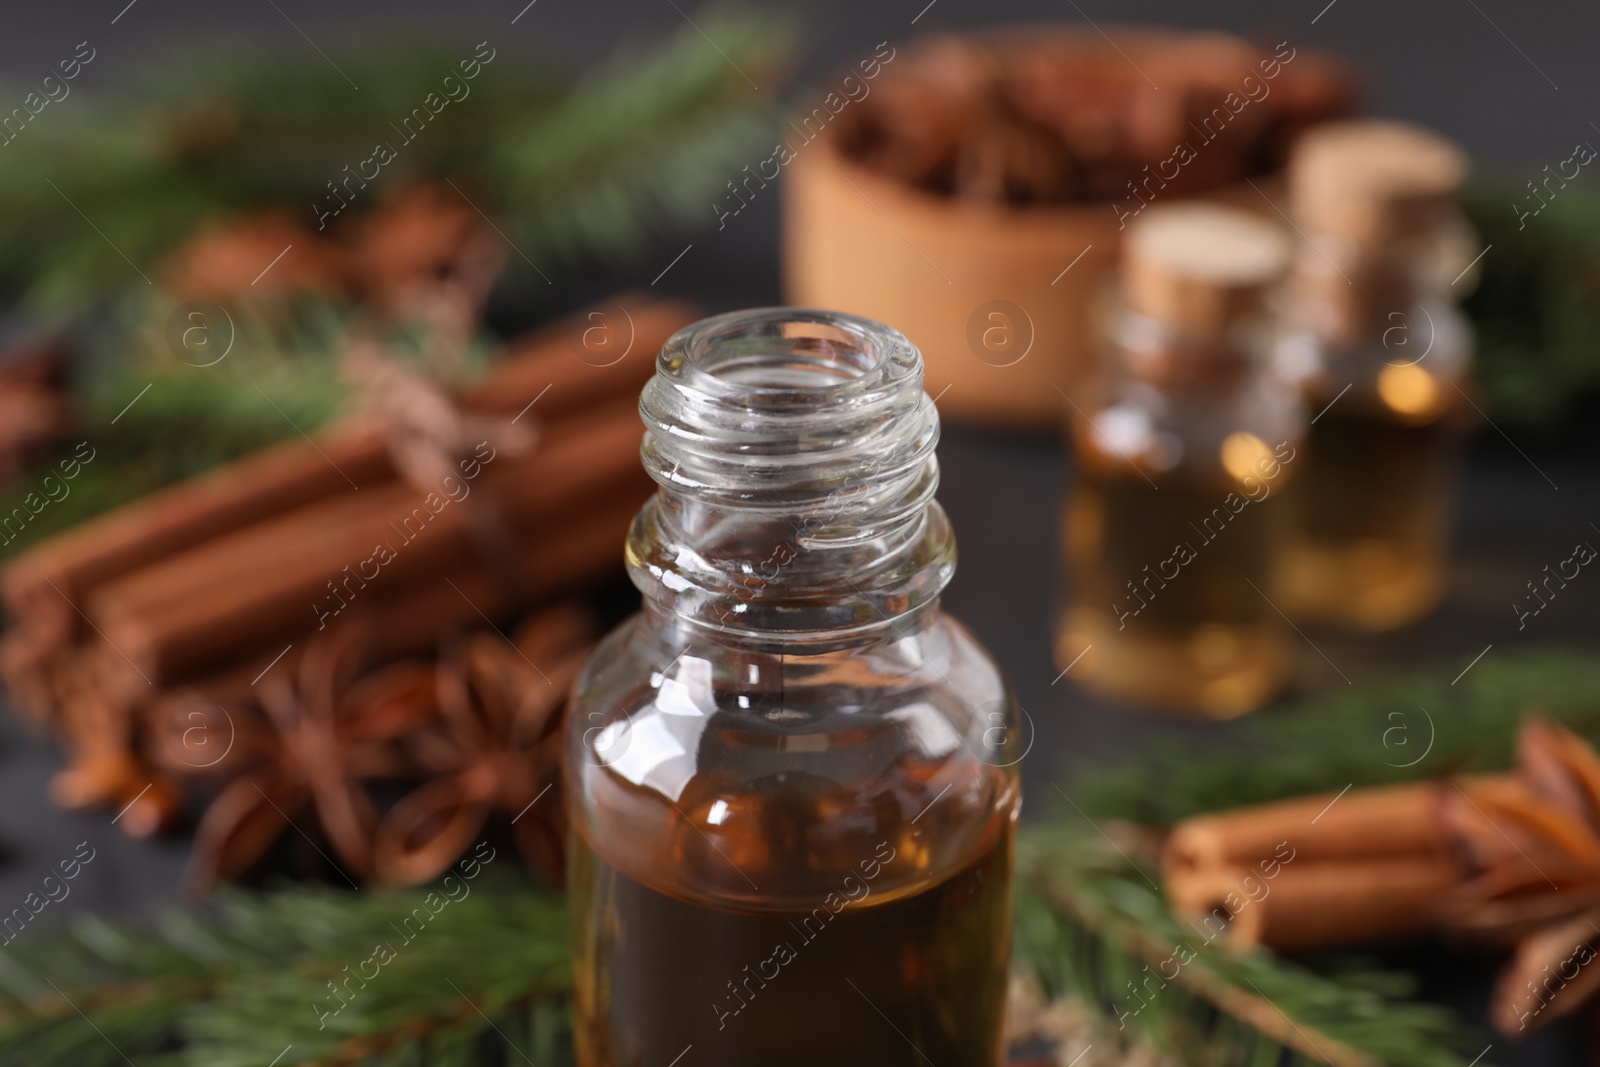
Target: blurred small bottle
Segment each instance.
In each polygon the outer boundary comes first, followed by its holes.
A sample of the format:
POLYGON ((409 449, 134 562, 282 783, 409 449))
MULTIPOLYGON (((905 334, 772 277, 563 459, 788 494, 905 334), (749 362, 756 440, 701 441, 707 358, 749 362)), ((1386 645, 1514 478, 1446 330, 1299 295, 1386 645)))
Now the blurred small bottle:
POLYGON ((1292 616, 1375 631, 1399 627, 1422 617, 1438 603, 1445 590, 1451 520, 1462 451, 1471 332, 1455 302, 1472 288, 1463 272, 1476 244, 1454 201, 1466 174, 1466 158, 1453 144, 1425 130, 1396 122, 1367 120, 1320 126, 1300 139, 1290 163, 1290 199, 1296 223, 1307 239, 1294 267, 1292 311, 1298 329, 1281 351, 1283 369, 1302 387, 1312 419, 1303 466, 1285 503, 1288 519, 1274 595, 1292 616))
POLYGON ((1123 305, 1112 327, 1113 357, 1097 401, 1076 411, 1072 424, 1078 476, 1063 522, 1069 596, 1059 619, 1055 644, 1058 665, 1088 687, 1114 698, 1227 717, 1248 711, 1271 697, 1286 676, 1290 651, 1283 619, 1268 599, 1279 492, 1295 470, 1303 418, 1296 392, 1271 375, 1270 357, 1277 339, 1276 298, 1291 256, 1281 230, 1253 215, 1213 204, 1153 206, 1129 229, 1122 268, 1123 305))

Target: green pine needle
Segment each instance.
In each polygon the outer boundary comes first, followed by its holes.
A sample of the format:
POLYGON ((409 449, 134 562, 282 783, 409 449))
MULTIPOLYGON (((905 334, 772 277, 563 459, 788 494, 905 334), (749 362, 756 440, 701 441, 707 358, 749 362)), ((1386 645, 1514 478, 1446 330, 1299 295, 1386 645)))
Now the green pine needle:
POLYGON ((1524 711, 1541 710, 1593 741, 1600 742, 1600 660, 1580 652, 1538 647, 1488 655, 1453 685, 1449 668, 1326 692, 1302 704, 1260 712, 1243 724, 1239 745, 1197 746, 1192 739, 1159 744, 1123 765, 1090 771, 1074 788, 1073 797, 1093 818, 1119 818, 1147 826, 1166 827, 1189 815, 1293 796, 1508 767, 1515 735, 1524 711))
MULTIPOLYGON (((336 358, 354 312, 344 304, 306 296, 265 316, 240 305, 230 310, 239 335, 228 359, 205 369, 187 365, 167 333, 181 294, 167 294, 160 285, 162 259, 208 219, 280 205, 312 226, 314 201, 333 204, 325 185, 386 139, 399 155, 333 226, 375 205, 385 188, 448 178, 496 223, 515 248, 510 265, 527 276, 585 256, 615 260, 671 227, 710 222, 712 202, 751 159, 762 158, 775 113, 770 101, 795 42, 790 22, 779 16, 706 11, 664 43, 623 53, 589 77, 568 82, 498 53, 468 84, 471 94, 447 106, 407 143, 393 128, 470 55, 396 47, 337 60, 361 91, 325 62, 242 55, 163 79, 159 85, 104 104, 82 98, 46 111, 9 146, 0 177, 0 215, 9 221, 0 270, 23 294, 23 307, 41 325, 72 326, 88 352, 73 377, 77 416, 103 457, 85 473, 68 499, 45 510, 0 552, 8 555, 104 510, 327 422, 348 399, 336 358)), ((53 459, 0 493, 0 515, 9 515, 54 467, 53 459)))
POLYGON ((662 45, 621 55, 594 75, 572 82, 499 53, 469 82, 465 98, 449 103, 408 141, 403 121, 474 55, 396 46, 335 58, 361 91, 319 58, 291 62, 280 56, 240 55, 175 74, 164 69, 153 87, 103 105, 84 99, 46 110, 11 144, 0 176, 0 216, 8 219, 8 240, 0 250, 0 272, 24 290, 26 307, 45 321, 65 323, 112 294, 157 276, 161 258, 209 218, 281 204, 310 226, 318 219, 312 202, 336 206, 328 187, 385 141, 397 155, 333 226, 372 206, 385 188, 450 178, 510 234, 522 258, 545 269, 562 259, 632 250, 664 226, 711 220, 711 202, 764 144, 775 115, 770 102, 795 41, 790 22, 778 16, 696 11, 700 32, 689 25, 662 45))
POLYGON ((0 1051, 5 1061, 49 1067, 114 1067, 130 1056, 143 1066, 262 1067, 293 1047, 287 1062, 465 1064, 496 1047, 508 1057, 541 1054, 540 1065, 570 1063, 563 998, 569 985, 565 915, 562 903, 513 877, 482 871, 476 882, 456 874, 431 892, 361 893, 299 887, 264 895, 225 895, 205 919, 174 912, 154 935, 82 917, 65 937, 28 944, 26 932, 0 954, 0 1051), (385 946, 393 957, 376 957, 377 946, 385 946))
POLYGON ((1555 429, 1570 415, 1577 399, 1600 388, 1600 196, 1577 186, 1562 190, 1538 215, 1520 221, 1513 205, 1531 206, 1526 191, 1504 184, 1484 183, 1470 189, 1466 204, 1487 252, 1481 262, 1482 282, 1465 303, 1476 333, 1477 349, 1474 376, 1489 398, 1489 413, 1498 421, 1536 428, 1555 429))
POLYGON ((1291 1054, 1298 1062, 1352 1064, 1363 1058, 1394 1067, 1464 1067, 1466 1059, 1451 1049, 1463 1040, 1462 1029, 1446 1009, 1404 1001, 1412 993, 1406 976, 1390 974, 1342 982, 1279 959, 1264 951, 1236 954, 1174 918, 1143 872, 1078 817, 1025 832, 1020 854, 1016 954, 1052 995, 1073 997, 1102 1011, 1114 1030, 1127 1030, 1192 1065, 1274 1063, 1291 1054), (1229 1010, 1231 999, 1253 1002, 1259 1014, 1253 1017, 1229 1010))

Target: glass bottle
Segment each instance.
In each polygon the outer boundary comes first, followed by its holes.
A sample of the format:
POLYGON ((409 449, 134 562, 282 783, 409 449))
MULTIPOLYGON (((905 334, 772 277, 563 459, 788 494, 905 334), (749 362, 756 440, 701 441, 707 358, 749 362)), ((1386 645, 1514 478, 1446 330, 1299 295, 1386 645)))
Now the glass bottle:
POLYGON ((1077 410, 1071 424, 1077 475, 1064 515, 1064 553, 1069 589, 1056 629, 1057 664, 1090 689, 1117 700, 1225 717, 1248 711, 1271 697, 1286 677, 1290 651, 1282 617, 1268 597, 1280 491, 1295 470, 1302 420, 1298 398, 1269 373, 1276 328, 1275 292, 1287 269, 1290 253, 1280 230, 1251 214, 1215 205, 1193 203, 1151 207, 1129 229, 1123 252, 1122 307, 1114 318, 1108 374, 1097 399, 1077 410))
POLYGON ((1294 315, 1300 328, 1282 352, 1284 369, 1303 389, 1314 420, 1309 430, 1304 468, 1286 500, 1286 539, 1276 583, 1284 609, 1295 617, 1380 632, 1413 622, 1435 607, 1445 591, 1451 527, 1469 404, 1463 389, 1470 359, 1471 329, 1454 302, 1471 289, 1462 269, 1474 254, 1472 235, 1453 204, 1466 172, 1466 159, 1454 145, 1427 131, 1391 121, 1333 123, 1309 132, 1298 144, 1290 164, 1291 209, 1307 240, 1294 269, 1294 315))
POLYGON ((897 331, 868 320, 827 312, 771 308, 719 316, 684 329, 666 344, 641 400, 644 464, 661 488, 639 513, 626 544, 626 562, 644 607, 603 641, 579 678, 567 730, 576 1049, 582 1067, 804 1065, 833 1063, 999 1065, 1010 935, 1010 885, 1021 743, 1011 694, 987 652, 938 606, 954 568, 954 541, 935 493, 938 415, 923 391, 920 353, 897 331))

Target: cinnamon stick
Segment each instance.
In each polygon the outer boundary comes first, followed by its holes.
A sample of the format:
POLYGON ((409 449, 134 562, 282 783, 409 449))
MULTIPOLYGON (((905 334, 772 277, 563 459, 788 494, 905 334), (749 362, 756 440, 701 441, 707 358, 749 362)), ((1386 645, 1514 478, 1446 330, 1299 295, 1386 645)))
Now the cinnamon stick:
MULTIPOLYGON (((377 601, 372 614, 382 624, 373 628, 373 651, 379 657, 394 657, 434 651, 442 638, 482 624, 485 617, 497 624, 515 614, 519 599, 507 577, 478 564, 471 563, 417 585, 390 600, 377 601)), ((621 492, 609 500, 597 500, 574 521, 557 525, 531 539, 518 557, 515 586, 541 601, 591 586, 609 574, 622 575, 623 543, 641 500, 621 492)))
POLYGON ((1305 797, 1186 819, 1173 828, 1164 849, 1162 874, 1172 910, 1211 937, 1226 927, 1228 942, 1238 948, 1261 943, 1282 950, 1302 950, 1418 934, 1438 922, 1444 897, 1462 878, 1442 818, 1438 783, 1422 782, 1305 797))
POLYGON ((1433 783, 1424 782, 1303 797, 1185 819, 1172 829, 1165 847, 1163 867, 1168 874, 1188 868, 1228 866, 1251 867, 1274 856, 1280 842, 1288 842, 1296 862, 1440 853, 1446 846, 1433 783))
POLYGON ((635 396, 654 371, 656 355, 673 334, 699 317, 699 311, 683 303, 656 300, 645 293, 626 293, 617 298, 538 329, 512 343, 505 357, 480 382, 461 391, 456 400, 464 410, 485 414, 516 414, 537 397, 532 413, 544 419, 569 414, 622 394, 635 396))
POLYGON ((350 490, 350 480, 359 486, 396 477, 381 436, 375 428, 338 427, 320 436, 316 448, 301 438, 285 442, 175 486, 163 489, 58 535, 18 557, 5 568, 0 591, 12 623, 30 631, 40 652, 73 639, 81 624, 75 607, 89 588, 223 533, 263 520, 311 501, 350 490))
POLYGON ((1418 934, 1430 928, 1438 917, 1440 901, 1459 878, 1455 865, 1442 855, 1407 857, 1349 858, 1336 862, 1295 862, 1280 867, 1272 878, 1243 867, 1201 867, 1167 878, 1167 894, 1173 910, 1208 941, 1226 931, 1227 944, 1238 949, 1263 944, 1282 951, 1301 951, 1338 945, 1364 944, 1418 934))
MULTIPOLYGON (((478 612, 501 619, 521 600, 587 584, 609 571, 620 572, 622 542, 632 517, 650 490, 648 482, 629 455, 630 466, 577 487, 559 485, 554 477, 540 484, 535 470, 525 484, 553 491, 532 505, 518 527, 528 531, 519 544, 512 575, 490 567, 472 555, 459 519, 452 528, 435 527, 410 545, 400 546, 393 567, 410 551, 427 558, 379 575, 365 594, 358 591, 350 605, 373 613, 378 644, 391 654, 427 648, 442 630, 479 620, 478 612)), ((170 601, 144 585, 152 576, 143 571, 98 593, 94 610, 106 643, 99 660, 127 699, 199 674, 270 643, 288 641, 318 629, 312 603, 331 598, 325 583, 349 562, 371 556, 370 546, 340 556, 343 546, 334 542, 287 542, 307 556, 294 562, 291 552, 275 554, 269 567, 237 578, 231 586, 170 601)), ((267 529, 248 537, 253 544, 270 540, 282 529, 267 529)), ((349 536, 348 545, 368 545, 372 538, 349 536)), ((219 569, 213 559, 197 569, 219 569)))

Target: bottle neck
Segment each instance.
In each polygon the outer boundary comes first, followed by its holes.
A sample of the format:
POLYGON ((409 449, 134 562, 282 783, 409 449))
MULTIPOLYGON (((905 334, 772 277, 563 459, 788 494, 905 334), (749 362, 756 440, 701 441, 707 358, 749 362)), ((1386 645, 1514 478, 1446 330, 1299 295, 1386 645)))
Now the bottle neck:
POLYGON ((647 429, 640 455, 660 489, 639 513, 627 541, 627 569, 653 613, 724 639, 787 651, 836 649, 914 630, 932 613, 954 567, 954 543, 947 519, 933 497, 937 484, 937 413, 923 391, 920 355, 901 334, 868 320, 826 312, 774 309, 719 316, 691 326, 667 342, 639 406, 647 429))

